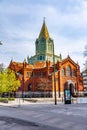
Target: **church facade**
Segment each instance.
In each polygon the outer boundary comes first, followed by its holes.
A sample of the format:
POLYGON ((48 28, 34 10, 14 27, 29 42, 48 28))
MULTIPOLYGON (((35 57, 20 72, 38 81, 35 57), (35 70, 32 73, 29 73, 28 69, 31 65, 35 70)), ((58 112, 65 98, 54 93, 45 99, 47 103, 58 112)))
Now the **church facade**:
POLYGON ((42 93, 42 95, 45 94, 43 95, 54 97, 54 93, 56 92, 57 97, 64 97, 64 91, 65 89, 69 89, 71 93, 72 96, 82 95, 83 93, 83 79, 81 75, 80 74, 80 66, 71 59, 69 55, 64 59, 62 59, 61 53, 59 56, 55 55, 54 50, 54 43, 52 37, 51 39, 46 25, 45 21, 44 19, 43 23, 39 36, 36 40, 35 43, 35 55, 31 57, 27 57, 27 62, 25 59, 23 63, 12 61, 10 62, 9 67, 10 68, 14 71, 18 79, 20 80, 21 84, 21 91, 27 95, 34 94, 34 93, 39 94, 40 97, 42 93))

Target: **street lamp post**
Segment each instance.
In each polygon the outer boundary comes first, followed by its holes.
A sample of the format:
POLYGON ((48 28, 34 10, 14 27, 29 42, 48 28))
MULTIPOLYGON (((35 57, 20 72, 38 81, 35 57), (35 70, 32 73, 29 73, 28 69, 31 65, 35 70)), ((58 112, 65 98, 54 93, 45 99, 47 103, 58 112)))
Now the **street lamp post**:
POLYGON ((22 91, 22 99, 24 103, 24 76, 23 74, 22 81, 23 81, 22 84, 23 82, 22 91))
POLYGON ((18 88, 22 90, 22 95, 21 95, 24 103, 24 74, 18 73, 16 73, 18 76, 22 78, 22 88, 18 88))
POLYGON ((24 103, 24 95, 25 97, 24 92, 24 65, 25 61, 23 64, 23 70, 22 83, 22 99, 24 103))
POLYGON ((56 92, 56 84, 55 71, 55 60, 54 47, 54 43, 53 46, 53 61, 54 73, 54 95, 55 101, 55 105, 57 105, 56 92))

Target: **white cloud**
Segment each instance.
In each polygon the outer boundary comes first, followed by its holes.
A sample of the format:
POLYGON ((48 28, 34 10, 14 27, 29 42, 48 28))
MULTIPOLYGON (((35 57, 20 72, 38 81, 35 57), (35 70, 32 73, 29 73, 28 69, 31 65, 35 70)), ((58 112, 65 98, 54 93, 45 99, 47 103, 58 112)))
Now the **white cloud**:
POLYGON ((58 37, 55 33, 53 36, 54 37, 55 49, 55 54, 59 55, 61 53, 62 54, 62 58, 66 58, 68 55, 69 54, 72 59, 77 63, 77 60, 79 64, 81 67, 81 71, 83 69, 84 65, 83 65, 85 61, 83 54, 84 50, 84 46, 86 45, 87 38, 86 37, 77 39, 78 40, 74 39, 70 39, 69 37, 67 38, 68 37, 63 37, 59 35, 58 37))
POLYGON ((28 55, 31 56, 35 54, 35 40, 38 36, 42 25, 42 20, 44 16, 46 17, 46 21, 47 25, 50 35, 54 40, 55 46, 55 50, 56 54, 62 53, 63 57, 66 57, 69 53, 73 60, 74 59, 77 63, 77 59, 80 64, 82 69, 83 65, 83 55, 84 47, 87 42, 87 37, 86 39, 87 31, 86 33, 87 27, 87 16, 86 18, 87 12, 87 1, 85 0, 76 0, 77 3, 72 6, 72 4, 73 0, 68 2, 70 3, 69 4, 63 5, 63 2, 59 8, 58 5, 52 4, 50 3, 52 2, 48 2, 48 4, 43 4, 37 3, 39 4, 32 3, 34 4, 27 3, 21 4, 6 3, 2 3, 0 7, 0 18, 1 16, 0 25, 0 39, 4 41, 4 46, 3 44, 2 51, 3 53, 0 54, 1 57, 0 62, 5 62, 7 63, 12 56, 14 60, 21 61, 28 55), (64 5, 66 10, 62 10, 64 5))

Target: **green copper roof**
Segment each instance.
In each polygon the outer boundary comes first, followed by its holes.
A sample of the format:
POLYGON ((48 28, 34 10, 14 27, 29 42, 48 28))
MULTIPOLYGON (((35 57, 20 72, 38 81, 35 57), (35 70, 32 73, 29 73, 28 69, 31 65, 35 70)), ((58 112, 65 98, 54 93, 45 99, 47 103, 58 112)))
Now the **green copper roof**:
POLYGON ((50 35, 49 37, 49 33, 47 27, 45 23, 45 19, 43 22, 43 23, 40 33, 39 38, 43 38, 42 37, 46 39, 46 40, 49 39, 50 35))

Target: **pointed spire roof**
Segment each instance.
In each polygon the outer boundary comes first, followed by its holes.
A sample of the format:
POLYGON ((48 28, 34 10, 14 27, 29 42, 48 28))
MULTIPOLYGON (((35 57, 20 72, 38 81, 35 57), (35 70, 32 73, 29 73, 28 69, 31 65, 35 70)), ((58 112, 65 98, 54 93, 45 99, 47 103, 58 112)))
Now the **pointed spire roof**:
POLYGON ((50 35, 49 37, 49 33, 45 22, 45 18, 44 18, 42 27, 40 33, 39 38, 43 38, 42 37, 46 39, 46 40, 49 39, 50 35))

